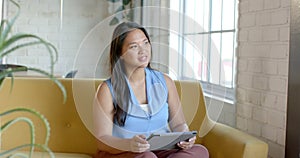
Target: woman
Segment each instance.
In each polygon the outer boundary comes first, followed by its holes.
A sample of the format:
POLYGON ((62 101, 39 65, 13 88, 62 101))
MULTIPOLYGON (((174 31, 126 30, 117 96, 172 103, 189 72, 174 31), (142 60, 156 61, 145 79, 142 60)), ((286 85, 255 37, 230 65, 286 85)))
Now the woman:
POLYGON ((189 131, 188 127, 185 121, 177 91, 174 83, 172 79, 166 75, 158 71, 151 69, 150 64, 151 54, 152 56, 150 39, 148 34, 144 28, 136 23, 130 22, 125 22, 120 24, 115 28, 110 49, 111 78, 102 83, 98 88, 94 105, 95 134, 98 139, 98 152, 95 157, 99 158, 106 157, 110 158, 119 157, 133 157, 131 158, 144 157, 154 158, 161 157, 186 158, 191 157, 208 158, 208 150, 203 146, 194 144, 196 137, 191 138, 187 141, 179 142, 177 145, 180 149, 149 151, 150 146, 146 139, 152 132, 160 133, 185 131, 189 131))

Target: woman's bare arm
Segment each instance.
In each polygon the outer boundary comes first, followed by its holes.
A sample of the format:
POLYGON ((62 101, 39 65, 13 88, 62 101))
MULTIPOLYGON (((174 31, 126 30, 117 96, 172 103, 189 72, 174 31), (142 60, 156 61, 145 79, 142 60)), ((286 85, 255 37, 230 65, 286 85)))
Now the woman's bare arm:
MULTIPOLYGON (((170 127, 173 132, 180 132, 189 131, 188 125, 186 123, 182 109, 181 103, 179 98, 177 90, 174 82, 170 77, 166 76, 165 76, 166 81, 169 92, 168 96, 169 110, 169 115, 170 113, 169 119, 169 123, 170 127)), ((191 148, 194 144, 196 139, 196 136, 195 136, 186 141, 182 141, 177 143, 177 146, 183 149, 187 149, 191 148)))
POLYGON ((113 112, 114 108, 113 106, 112 97, 110 93, 110 91, 106 83, 104 82, 98 87, 95 98, 93 107, 94 109, 94 118, 95 134, 97 139, 98 148, 102 151, 104 151, 112 153, 120 153, 123 151, 121 150, 126 150, 126 145, 124 144, 128 144, 128 140, 116 138, 112 136, 113 120, 113 112), (116 146, 114 142, 118 142, 118 146, 116 146))
POLYGON ((175 132, 189 131, 188 127, 186 123, 182 109, 181 103, 178 95, 176 87, 174 82, 169 76, 165 75, 165 78, 168 89, 168 95, 169 113, 169 124, 172 131, 175 132))
POLYGON ((148 149, 149 145, 147 141, 141 135, 137 135, 130 139, 125 139, 119 138, 112 136, 113 122, 114 110, 111 93, 106 83, 104 83, 99 86, 97 91, 96 94, 93 107, 94 109, 94 117, 95 135, 97 138, 98 149, 102 151, 108 152, 114 154, 116 154, 129 151, 136 152, 142 152, 148 149), (136 145, 138 144, 139 146, 136 145))

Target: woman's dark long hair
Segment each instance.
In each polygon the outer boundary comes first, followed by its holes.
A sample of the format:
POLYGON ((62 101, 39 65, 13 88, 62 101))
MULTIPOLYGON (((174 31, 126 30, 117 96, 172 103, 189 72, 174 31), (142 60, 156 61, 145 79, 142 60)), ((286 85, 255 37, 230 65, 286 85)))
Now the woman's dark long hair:
MULTIPOLYGON (((112 77, 112 84, 114 92, 114 121, 118 123, 119 126, 124 126, 129 108, 130 102, 132 102, 130 94, 130 91, 126 79, 126 74, 123 62, 120 58, 122 54, 122 49, 124 42, 125 38, 127 37, 128 33, 136 29, 142 30, 150 43, 150 39, 148 34, 145 28, 138 24, 134 22, 123 22, 116 27, 113 33, 112 40, 110 48, 110 69, 112 77)), ((150 68, 150 63, 146 66, 150 68)))

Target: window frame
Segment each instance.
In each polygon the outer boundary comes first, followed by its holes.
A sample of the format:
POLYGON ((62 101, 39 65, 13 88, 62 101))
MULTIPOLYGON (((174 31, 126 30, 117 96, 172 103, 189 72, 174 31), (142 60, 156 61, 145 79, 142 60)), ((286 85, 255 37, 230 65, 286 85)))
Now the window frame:
MULTIPOLYGON (((6 1, 4 0, 0 0, 0 21, 2 21, 2 20, 5 16, 5 12, 6 8, 5 7, 6 1)), ((3 58, 1 59, 0 60, 0 64, 4 64, 5 59, 3 58)))
MULTIPOLYGON (((186 14, 185 7, 186 9, 185 2, 187 2, 183 0, 179 0, 179 9, 181 13, 182 11, 181 17, 179 17, 179 26, 180 24, 179 34, 182 37, 179 37, 178 46, 178 50, 182 52, 183 52, 182 56, 185 56, 185 46, 183 38, 187 35, 191 35, 208 34, 210 40, 210 36, 215 33, 220 33, 220 34, 228 32, 232 32, 233 34, 233 46, 232 51, 233 49, 232 59, 231 63, 232 67, 231 86, 222 85, 220 79, 219 84, 210 83, 209 77, 210 75, 206 75, 208 76, 207 81, 196 79, 201 83, 205 96, 207 96, 215 99, 224 101, 233 104, 235 101, 235 85, 236 63, 236 56, 235 58, 236 51, 237 41, 236 43, 237 23, 236 25, 237 19, 237 0, 233 0, 234 6, 234 19, 233 29, 229 29, 225 30, 222 29, 222 24, 220 30, 212 30, 211 26, 212 20, 212 13, 210 13, 214 10, 212 8, 208 9, 210 10, 209 19, 210 26, 208 31, 198 32, 186 33, 182 30, 185 30, 184 26, 185 20, 185 12, 186 14)), ((180 61, 178 66, 182 68, 177 68, 179 72, 178 76, 180 76, 179 80, 180 79, 195 80, 195 78, 184 76, 183 70, 184 62, 186 61, 180 61)), ((209 4, 211 8, 212 6, 212 0, 209 1, 209 4)), ((221 20, 223 20, 223 17, 221 17, 221 20)), ((222 57, 220 57, 220 60, 222 60, 222 57)), ((208 74, 209 74, 209 70, 207 70, 208 74)), ((210 62, 208 58, 207 60, 209 62, 210 62)), ((211 54, 212 52, 208 53, 211 54)), ((223 9, 223 4, 222 7, 223 9)), ((169 59, 170 61, 170 56, 169 59)), ((180 59, 183 60, 185 59, 180 59)), ((220 74, 220 69, 219 72, 220 74)))

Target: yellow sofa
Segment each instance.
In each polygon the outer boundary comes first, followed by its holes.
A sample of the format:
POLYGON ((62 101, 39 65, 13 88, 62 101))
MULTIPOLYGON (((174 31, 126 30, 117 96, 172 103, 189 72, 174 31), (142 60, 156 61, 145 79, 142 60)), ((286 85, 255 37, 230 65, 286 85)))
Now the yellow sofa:
MULTIPOLYGON (((96 142, 92 132, 92 106, 94 94, 98 85, 102 82, 102 80, 86 79, 60 79, 67 91, 67 99, 64 104, 62 94, 58 87, 53 82, 48 79, 40 78, 26 78, 16 77, 14 81, 13 87, 11 87, 11 79, 6 77, 0 89, 0 113, 6 110, 18 107, 23 107, 32 108, 44 115, 48 119, 51 129, 51 134, 49 144, 50 149, 54 152, 57 158, 65 158, 69 157, 76 158, 88 158, 96 152, 96 142)), ((187 121, 191 130, 195 130, 199 131, 197 142, 202 144, 208 148, 211 158, 267 158, 268 149, 268 145, 264 142, 254 137, 223 124, 213 122, 206 114, 206 109, 205 102, 201 87, 198 82, 184 81, 175 81, 176 85, 187 121)), ((21 122, 10 127, 7 131, 2 132, 0 145, 1 151, 6 151, 16 146, 29 142, 29 129, 27 124, 21 122)), ((36 126, 36 143, 43 143, 45 135, 45 128, 41 122, 36 118, 31 118, 36 126)), ((0 118, 1 125, 13 117, 20 116, 24 116, 33 117, 23 113, 17 113, 17 114, 0 118)), ((41 153, 45 156, 46 154, 37 148, 38 152, 34 156, 39 157, 41 153)))

